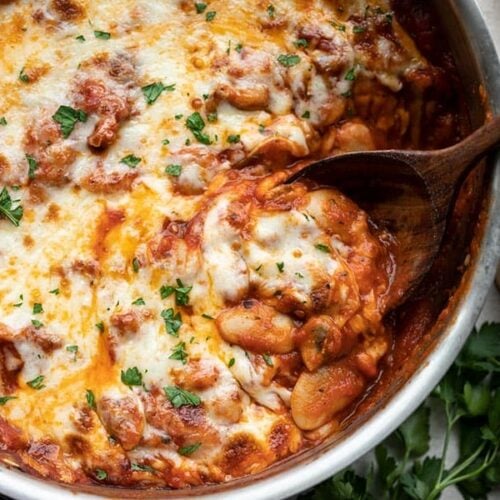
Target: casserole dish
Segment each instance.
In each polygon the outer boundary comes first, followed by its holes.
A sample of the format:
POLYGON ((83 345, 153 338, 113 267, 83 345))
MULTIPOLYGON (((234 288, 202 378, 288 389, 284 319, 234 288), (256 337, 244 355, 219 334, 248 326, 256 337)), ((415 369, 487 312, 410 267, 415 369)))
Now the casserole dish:
MULTIPOLYGON (((498 229, 494 223, 494 214, 498 207, 498 200, 495 193, 498 189, 498 175, 493 182, 490 197, 486 198, 485 218, 482 225, 483 236, 476 236, 480 242, 477 254, 473 252, 462 288, 429 337, 423 339, 418 361, 420 366, 418 373, 412 376, 410 382, 403 384, 412 372, 406 368, 400 377, 392 377, 392 383, 385 386, 384 399, 378 394, 376 405, 370 410, 371 401, 365 401, 364 406, 368 409, 343 434, 335 437, 335 447, 330 441, 313 450, 309 450, 258 475, 223 486, 174 492, 164 492, 165 496, 208 495, 213 494, 217 496, 239 494, 254 498, 279 497, 287 495, 314 483, 335 472, 375 444, 376 440, 381 439, 407 416, 432 387, 433 383, 451 362, 468 332, 483 299, 488 285, 488 266, 492 265, 498 237, 498 229), (380 407, 401 385, 405 385, 391 400, 386 408, 380 407), (425 350, 431 352, 428 357, 424 357, 425 350), (355 430, 362 422, 363 426, 355 430)), ((4 484, 5 492, 19 496, 19 484, 40 484, 34 480, 21 477, 14 472, 5 472, 9 478, 4 484), (14 492, 10 478, 20 481, 14 492)), ((477 91, 477 78, 468 80, 464 77, 467 95, 480 99, 481 93, 477 91)), ((470 61, 470 54, 463 56, 469 48, 459 44, 463 41, 459 36, 455 41, 450 30, 450 39, 457 42, 456 49, 460 56, 458 61, 470 61)), ((498 67, 491 62, 484 70, 487 93, 494 94, 488 86, 492 71, 498 71, 498 67)), ((477 21, 477 28, 484 38, 485 31, 482 27, 476 10, 466 12, 465 19, 477 21)), ((120 496, 158 496, 158 492, 129 492, 122 489, 120 496)), ((452 19, 458 12, 450 8, 448 12, 442 11, 442 19, 452 19)), ((483 45, 477 52, 483 56, 487 53, 488 39, 480 38, 483 45)), ((112 495, 116 492, 89 487, 89 492, 112 495)), ((40 498, 40 487, 51 489, 48 484, 37 488, 36 497, 40 498)), ((481 116, 472 116, 473 122, 480 124, 481 116)), ((471 102, 468 107, 475 110, 479 107, 471 102)), ((468 64, 468 76, 472 66, 468 64)), ((458 3, 456 7, 467 8, 458 3)), ((22 495, 29 497, 28 493, 22 495)))

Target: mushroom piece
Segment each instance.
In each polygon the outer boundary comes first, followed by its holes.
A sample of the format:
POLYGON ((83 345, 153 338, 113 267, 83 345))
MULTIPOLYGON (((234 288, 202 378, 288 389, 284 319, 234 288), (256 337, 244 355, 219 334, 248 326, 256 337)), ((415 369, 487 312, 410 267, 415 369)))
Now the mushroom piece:
POLYGON ((246 300, 240 305, 224 311, 218 316, 216 323, 221 336, 228 342, 239 346, 255 353, 286 354, 294 349, 294 322, 287 316, 279 313, 273 308, 253 299, 246 300))
POLYGON ((362 376, 344 363, 335 363, 321 368, 315 372, 303 372, 294 388, 291 398, 291 410, 293 419, 299 428, 307 431, 316 429, 327 423, 338 413, 344 409, 356 399, 361 394, 365 387, 365 382, 362 376))

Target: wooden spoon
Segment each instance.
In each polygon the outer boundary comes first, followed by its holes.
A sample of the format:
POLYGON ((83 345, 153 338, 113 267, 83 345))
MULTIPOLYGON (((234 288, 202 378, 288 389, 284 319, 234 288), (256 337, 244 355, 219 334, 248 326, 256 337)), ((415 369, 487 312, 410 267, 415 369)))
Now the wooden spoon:
POLYGON ((478 161, 493 149, 500 146, 500 116, 482 127, 460 143, 446 149, 431 151, 404 151, 392 150, 349 153, 323 159, 308 165, 288 179, 287 183, 308 179, 322 186, 336 187, 356 202, 368 213, 377 226, 385 228, 393 234, 397 241, 395 254, 396 268, 390 294, 384 307, 386 311, 402 303, 421 281, 431 266, 439 250, 446 227, 448 217, 462 182, 478 161))

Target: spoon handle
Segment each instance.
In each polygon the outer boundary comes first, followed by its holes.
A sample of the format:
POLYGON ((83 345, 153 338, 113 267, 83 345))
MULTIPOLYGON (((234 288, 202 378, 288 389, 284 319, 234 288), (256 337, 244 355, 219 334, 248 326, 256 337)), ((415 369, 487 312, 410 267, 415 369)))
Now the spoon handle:
POLYGON ((439 165, 432 165, 435 167, 444 168, 443 162, 447 165, 446 171, 449 177, 448 182, 451 186, 456 187, 459 182, 478 161, 493 150, 500 147, 500 116, 497 116, 488 123, 481 127, 457 145, 442 150, 440 157, 438 160, 439 165))

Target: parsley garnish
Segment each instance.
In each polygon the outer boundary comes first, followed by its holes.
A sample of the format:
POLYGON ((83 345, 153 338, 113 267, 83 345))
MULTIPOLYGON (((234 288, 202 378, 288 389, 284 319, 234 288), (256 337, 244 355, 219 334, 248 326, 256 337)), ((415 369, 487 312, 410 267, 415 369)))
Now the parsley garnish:
POLYGON ((18 202, 18 200, 12 200, 7 188, 4 187, 0 193, 0 216, 1 216, 9 220, 14 226, 19 227, 21 220, 23 216, 23 207, 20 205, 14 208, 13 204, 18 202))
POLYGON ((44 312, 43 307, 44 306, 40 303, 34 303, 33 308, 33 314, 40 314, 44 312))
POLYGON ((0 125, 5 126, 7 125, 7 121, 5 117, 3 116, 1 117, 0 118, 0 125))
POLYGON ((346 26, 342 24, 337 23, 332 21, 331 23, 333 27, 340 31, 345 32, 346 30, 346 26))
POLYGON ((19 80, 23 82, 24 83, 28 83, 30 82, 30 78, 29 77, 25 72, 25 68, 23 67, 20 72, 19 75, 19 80))
POLYGON ((12 305, 14 306, 12 307, 21 307, 23 304, 23 299, 24 301, 23 295, 22 293, 19 297, 20 302, 12 305))
POLYGON ((36 328, 34 329, 39 329, 43 327, 44 327, 44 325, 41 321, 37 320, 31 320, 32 325, 36 328))
POLYGON ((131 463, 131 471, 147 472, 152 473, 156 473, 156 470, 151 467, 147 465, 139 464, 135 463, 131 463))
POLYGON ((30 381, 27 382, 27 385, 32 388, 36 390, 40 390, 44 388, 45 387, 44 382, 45 378, 43 375, 39 375, 34 379, 30 381))
POLYGON ((182 364, 186 364, 187 362, 188 354, 186 350, 186 346, 185 342, 180 342, 172 349, 172 353, 169 357, 169 359, 171 359, 178 360, 182 362, 182 364))
POLYGON ((132 305, 136 305, 140 306, 145 305, 145 302, 143 298, 141 297, 138 298, 132 302, 132 305))
POLYGON ((136 257, 134 257, 132 261, 132 266, 134 273, 138 273, 140 269, 140 262, 138 258, 136 257))
POLYGON ((162 141, 162 145, 166 146, 170 144, 170 140, 169 139, 165 139, 163 140, 162 141))
POLYGON ((297 39, 297 40, 293 42, 296 48, 307 48, 309 44, 309 43, 306 39, 300 38, 302 39, 297 39))
POLYGON ((175 84, 165 86, 162 82, 155 82, 145 86, 141 89, 148 105, 150 105, 154 103, 164 91, 171 91, 175 90, 175 84))
POLYGON ((218 116, 217 112, 207 113, 207 121, 210 122, 216 122, 218 120, 218 116))
POLYGON ((273 367, 274 366, 273 363, 271 356, 268 354, 262 354, 262 356, 267 366, 273 367))
POLYGON ((228 363, 228 367, 231 368, 233 365, 234 367, 235 362, 235 358, 234 357, 230 359, 228 363))
POLYGON ((140 371, 139 371, 137 367, 133 367, 128 369, 125 371, 121 370, 121 381, 126 385, 130 387, 133 386, 142 386, 142 375, 140 371))
POLYGON ((88 405, 91 409, 95 410, 97 409, 96 405, 95 396, 92 390, 88 390, 87 388, 86 393, 86 401, 88 405))
POLYGON ((97 39, 108 40, 111 38, 111 34, 108 32, 106 32, 97 30, 93 32, 95 33, 94 34, 97 39))
POLYGON ((309 112, 308 110, 304 112, 301 117, 304 119, 309 119, 310 117, 310 110, 309 112))
POLYGON ((240 142, 240 135, 229 135, 227 139, 229 143, 234 144, 240 142))
POLYGON ((284 262, 278 262, 280 263, 276 263, 276 265, 280 273, 283 273, 284 271, 284 266, 285 266, 284 262))
POLYGON ((101 469, 96 469, 95 471, 95 475, 96 479, 101 480, 99 481, 105 480, 108 476, 107 472, 101 469))
POLYGON ((86 122, 88 117, 84 111, 75 109, 71 107, 62 105, 52 117, 55 122, 59 124, 64 138, 68 138, 74 129, 77 122, 86 122))
POLYGON ((189 294, 192 289, 192 286, 185 286, 180 279, 176 279, 177 287, 174 286, 164 285, 160 288, 160 294, 162 299, 167 298, 174 293, 175 293, 176 304, 179 305, 184 306, 189 304, 189 294))
POLYGON ((210 145, 212 140, 205 134, 201 131, 205 128, 205 123, 202 117, 199 112, 195 112, 189 116, 186 120, 186 126, 193 134, 197 140, 201 143, 206 145, 210 145))
POLYGON ((287 67, 291 67, 296 65, 300 63, 301 58, 297 55, 293 54, 283 54, 278 57, 278 61, 282 66, 287 67))
POLYGON ((135 168, 142 160, 143 159, 132 154, 126 156, 120 160, 120 163, 124 164, 131 168, 135 168))
POLYGON ((266 8, 269 17, 272 18, 276 17, 275 16, 276 11, 275 7, 271 4, 269 6, 268 4, 267 10, 266 8))
POLYGON ((182 171, 182 166, 178 164, 169 164, 165 169, 165 173, 174 177, 179 177, 182 171))
POLYGON ((315 247, 318 250, 325 253, 331 253, 331 250, 329 246, 322 244, 316 244, 315 247))
POLYGON ((11 396, 0 396, 0 406, 4 406, 8 401, 12 400, 17 399, 17 397, 11 396))
POLYGON ((202 317, 209 320, 214 320, 214 317, 208 314, 204 313, 203 312, 202 317))
POLYGON ((242 43, 238 43, 235 47, 235 49, 237 53, 241 53, 242 49, 243 49, 243 45, 242 43))
POLYGON ((216 16, 216 12, 214 11, 208 11, 206 15, 206 21, 209 22, 213 21, 214 20, 216 16))
POLYGON ((207 6, 207 4, 206 3, 198 2, 196 3, 195 4, 195 8, 197 13, 202 13, 206 10, 207 6))
POLYGON ((104 323, 101 321, 95 324, 96 327, 101 333, 104 332, 105 328, 104 323))
POLYGON ((57 289, 54 289, 48 292, 51 294, 55 295, 59 295, 60 293, 60 292, 59 288, 55 288, 57 289))
POLYGON ((76 40, 81 42, 85 42, 86 40, 84 36, 83 35, 79 35, 75 37, 76 40))
POLYGON ((364 33, 366 30, 366 28, 360 25, 355 25, 353 28, 353 33, 357 34, 364 33))
POLYGON ((201 444, 202 443, 198 442, 191 445, 184 446, 178 449, 178 453, 181 455, 185 456, 189 456, 195 452, 200 448, 201 444))
POLYGON ((66 351, 67 351, 74 354, 74 361, 76 361, 79 348, 77 345, 68 345, 70 346, 66 346, 66 351))
POLYGON ((164 391, 167 397, 174 407, 178 408, 182 406, 199 406, 201 403, 201 399, 197 395, 190 392, 184 390, 175 386, 168 386, 164 387, 164 391))
POLYGON ((164 320, 167 333, 175 337, 179 337, 178 332, 182 325, 182 321, 180 313, 176 313, 172 307, 161 312, 161 316, 164 320))
POLYGON ((344 78, 348 81, 355 81, 356 79, 356 68, 354 67, 352 67, 346 74, 344 78))

